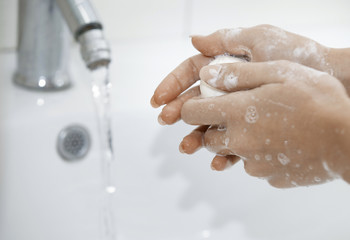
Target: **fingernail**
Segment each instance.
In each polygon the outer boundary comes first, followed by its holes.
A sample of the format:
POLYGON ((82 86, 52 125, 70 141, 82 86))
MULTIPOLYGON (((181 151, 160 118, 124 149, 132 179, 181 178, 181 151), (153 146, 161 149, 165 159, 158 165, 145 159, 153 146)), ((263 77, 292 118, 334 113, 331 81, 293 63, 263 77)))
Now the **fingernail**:
POLYGON ((185 153, 183 145, 183 142, 181 142, 179 146, 179 150, 181 154, 182 152, 184 154, 185 153))
POLYGON ((150 102, 150 103, 153 108, 157 108, 161 106, 155 102, 154 97, 153 95, 150 102))
POLYGON ((161 114, 158 116, 158 121, 160 125, 166 125, 165 121, 162 119, 161 114))

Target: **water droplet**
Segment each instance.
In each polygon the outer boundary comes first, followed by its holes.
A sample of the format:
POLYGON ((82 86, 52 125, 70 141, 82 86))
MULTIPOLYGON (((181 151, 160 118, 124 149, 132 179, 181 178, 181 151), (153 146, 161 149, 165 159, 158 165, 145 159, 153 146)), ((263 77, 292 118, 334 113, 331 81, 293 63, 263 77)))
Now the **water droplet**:
POLYGON ((245 117, 246 122, 249 123, 253 123, 257 122, 257 121, 259 117, 258 113, 255 106, 249 106, 247 109, 245 117))
POLYGON ((317 176, 314 177, 315 182, 321 182, 321 178, 320 178, 317 176))
POLYGON ((286 139, 284 142, 285 147, 286 146, 288 145, 288 141, 286 139))
POLYGON ((260 156, 256 154, 255 156, 254 156, 257 161, 261 160, 260 159, 260 156))
POLYGON ((267 112, 266 117, 270 118, 268 117, 271 117, 271 115, 272 114, 268 113, 267 112))
POLYGON ((302 150, 298 149, 300 150, 297 150, 297 153, 300 154, 302 153, 302 150))
POLYGON ((208 230, 203 230, 202 233, 202 237, 206 239, 206 238, 210 238, 211 234, 212 233, 208 230))
POLYGON ((267 161, 271 161, 272 159, 272 155, 268 154, 266 156, 265 154, 265 158, 267 161))
POLYGON ((116 189, 116 187, 114 186, 107 186, 105 190, 106 190, 106 192, 111 194, 115 193, 116 189))
POLYGON ((227 148, 228 146, 228 145, 230 141, 231 140, 227 137, 226 139, 225 137, 224 143, 227 148))
POLYGON ((298 185, 295 181, 291 181, 291 184, 294 186, 298 186, 298 185))
POLYGON ((282 165, 287 165, 290 161, 290 160, 286 155, 282 153, 278 153, 277 157, 279 161, 282 165))
POLYGON ((44 105, 45 104, 45 100, 42 98, 38 98, 36 103, 38 107, 39 106, 40 107, 44 105))
POLYGON ((225 131, 226 129, 226 127, 222 125, 219 125, 217 128, 218 131, 225 131))
POLYGON ((265 142, 266 145, 269 145, 271 141, 270 139, 266 139, 265 142))

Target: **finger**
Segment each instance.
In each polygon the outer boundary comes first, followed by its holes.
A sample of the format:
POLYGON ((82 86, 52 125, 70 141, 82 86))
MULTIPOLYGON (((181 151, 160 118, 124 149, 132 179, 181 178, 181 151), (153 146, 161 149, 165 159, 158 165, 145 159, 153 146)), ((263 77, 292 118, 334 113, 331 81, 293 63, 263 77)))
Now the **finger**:
POLYGON ((181 119, 189 124, 196 125, 225 125, 226 120, 225 117, 226 113, 223 110, 224 101, 222 101, 222 97, 226 96, 219 96, 221 97, 207 98, 194 98, 190 99, 184 103, 181 112, 181 119))
POLYGON ((189 135, 185 136, 179 146, 179 150, 181 153, 192 154, 198 150, 202 147, 203 147, 203 138, 204 134, 208 128, 210 126, 199 126, 190 133, 189 135))
POLYGON ((233 155, 224 156, 216 155, 213 159, 211 163, 211 168, 214 170, 218 171, 222 171, 230 167, 236 163, 240 160, 240 157, 233 155))
POLYGON ((159 85, 155 91, 151 99, 151 105, 154 107, 158 107, 164 104, 166 104, 173 100, 192 85, 199 79, 199 72, 202 67, 209 64, 212 59, 201 55, 196 55, 186 60, 182 63, 167 76, 165 78, 159 85))
POLYGON ((163 108, 161 113, 159 115, 158 119, 159 123, 163 125, 168 124, 172 124, 176 122, 181 119, 181 109, 184 103, 185 102, 189 99, 200 95, 200 91, 198 86, 193 88, 192 88, 187 91, 183 94, 179 96, 175 99, 169 103, 163 108))
POLYGON ((238 56, 246 56, 251 59, 251 55, 250 46, 251 44, 249 40, 249 30, 242 28, 234 28, 232 29, 225 29, 219 30, 207 36, 192 36, 192 42, 193 46, 204 55, 213 57, 222 54, 227 53, 238 56))
POLYGON ((292 69, 291 66, 295 66, 296 63, 292 63, 287 61, 274 61, 272 62, 262 62, 256 63, 244 62, 224 64, 208 66, 203 67, 200 72, 200 78, 204 81, 212 86, 223 91, 230 92, 242 90, 251 89, 259 87, 263 85, 274 83, 284 83, 289 72, 291 73, 292 69))

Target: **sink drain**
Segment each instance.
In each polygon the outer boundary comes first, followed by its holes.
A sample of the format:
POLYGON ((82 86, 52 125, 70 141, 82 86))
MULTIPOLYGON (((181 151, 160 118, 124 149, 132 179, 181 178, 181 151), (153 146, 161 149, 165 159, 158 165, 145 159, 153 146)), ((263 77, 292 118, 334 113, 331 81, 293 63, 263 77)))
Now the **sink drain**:
POLYGON ((90 138, 89 133, 86 128, 79 125, 71 125, 61 130, 58 136, 57 141, 57 150, 60 156, 65 160, 69 161, 73 161, 81 159, 86 156, 90 148, 90 138))

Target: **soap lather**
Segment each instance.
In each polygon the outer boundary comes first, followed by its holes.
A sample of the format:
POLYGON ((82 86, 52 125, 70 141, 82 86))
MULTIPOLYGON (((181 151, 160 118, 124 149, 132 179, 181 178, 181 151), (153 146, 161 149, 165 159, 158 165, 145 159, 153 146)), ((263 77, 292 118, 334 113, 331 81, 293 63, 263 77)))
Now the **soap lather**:
MULTIPOLYGON (((201 97, 205 98, 208 97, 212 97, 221 96, 226 94, 229 93, 219 89, 218 89, 210 85, 204 81, 202 80, 200 80, 200 87, 201 97)), ((241 58, 229 55, 218 55, 220 56, 216 56, 214 60, 210 62, 209 66, 210 65, 223 64, 227 63, 244 62, 245 60, 241 58)))

